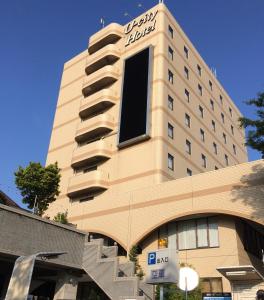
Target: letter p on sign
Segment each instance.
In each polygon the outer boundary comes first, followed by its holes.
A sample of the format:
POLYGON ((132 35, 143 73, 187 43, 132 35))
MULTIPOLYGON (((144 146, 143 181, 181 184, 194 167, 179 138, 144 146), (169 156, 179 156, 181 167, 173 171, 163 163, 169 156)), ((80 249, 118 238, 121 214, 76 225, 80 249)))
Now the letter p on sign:
POLYGON ((148 254, 148 265, 151 265, 156 264, 156 252, 152 252, 148 254))

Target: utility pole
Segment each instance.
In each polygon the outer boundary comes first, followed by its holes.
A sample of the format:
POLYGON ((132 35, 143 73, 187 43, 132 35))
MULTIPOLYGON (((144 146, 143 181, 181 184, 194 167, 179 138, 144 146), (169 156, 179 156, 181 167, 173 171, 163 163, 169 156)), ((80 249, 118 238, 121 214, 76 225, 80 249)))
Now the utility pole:
POLYGON ((34 201, 33 210, 33 214, 38 214, 36 213, 37 211, 37 196, 36 194, 34 201))

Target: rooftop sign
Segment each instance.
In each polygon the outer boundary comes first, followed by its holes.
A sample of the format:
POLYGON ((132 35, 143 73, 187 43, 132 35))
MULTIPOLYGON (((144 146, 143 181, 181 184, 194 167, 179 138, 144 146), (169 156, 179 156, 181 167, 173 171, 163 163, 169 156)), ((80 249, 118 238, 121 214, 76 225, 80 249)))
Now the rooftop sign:
POLYGON ((128 46, 146 35, 155 30, 156 22, 156 18, 158 11, 157 9, 156 11, 152 11, 145 14, 144 17, 139 18, 134 20, 127 24, 124 31, 125 35, 128 35, 127 40, 125 46, 128 46), (136 29, 136 31, 132 30, 136 29))

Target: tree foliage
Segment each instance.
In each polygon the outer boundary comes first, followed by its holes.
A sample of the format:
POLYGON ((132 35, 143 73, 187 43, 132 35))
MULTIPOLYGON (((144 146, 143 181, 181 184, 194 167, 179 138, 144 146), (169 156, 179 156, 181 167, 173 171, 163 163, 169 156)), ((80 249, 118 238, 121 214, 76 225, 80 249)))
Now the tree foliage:
POLYGON ((253 120, 245 117, 239 118, 240 127, 248 128, 246 127, 252 128, 248 131, 246 139, 246 145, 247 145, 254 149, 262 153, 262 158, 264 158, 264 92, 260 92, 259 94, 258 92, 257 98, 251 99, 245 102, 247 105, 251 105, 255 106, 256 110, 256 114, 257 118, 253 120))
MULTIPOLYGON (((164 284, 164 299, 169 300, 185 300, 185 292, 179 289, 176 284, 164 284)), ((202 299, 202 294, 201 289, 198 285, 198 287, 192 291, 188 292, 188 300, 198 300, 202 299)), ((156 291, 156 299, 159 299, 160 292, 160 288, 158 284, 156 291)))
POLYGON ((69 223, 68 220, 68 211, 64 212, 58 212, 57 215, 55 215, 53 220, 59 223, 63 224, 67 224, 69 223))
POLYGON ((143 278, 144 274, 143 270, 138 261, 138 256, 140 251, 139 250, 139 246, 137 245, 133 245, 135 246, 132 246, 129 252, 129 257, 130 261, 134 262, 135 266, 135 272, 137 276, 141 279, 143 278))
MULTIPOLYGON (((164 299, 169 300, 185 300, 186 296, 185 292, 178 288, 179 287, 175 284, 164 284, 164 299)), ((197 287, 193 290, 188 292, 187 297, 188 295, 188 300, 198 300, 202 299, 202 294, 201 281, 200 281, 197 287)), ((194 269, 192 265, 184 262, 180 262, 180 268, 187 267, 194 269)), ((156 299, 159 299, 160 293, 160 287, 161 286, 157 285, 156 292, 156 299)))
POLYGON ((49 204, 55 200, 55 197, 59 195, 60 170, 58 167, 57 163, 48 165, 47 167, 43 167, 40 163, 30 162, 28 166, 24 168, 20 166, 15 173, 15 182, 23 197, 22 201, 31 209, 34 207, 35 199, 37 204, 37 214, 41 216, 46 209, 48 208, 49 204))

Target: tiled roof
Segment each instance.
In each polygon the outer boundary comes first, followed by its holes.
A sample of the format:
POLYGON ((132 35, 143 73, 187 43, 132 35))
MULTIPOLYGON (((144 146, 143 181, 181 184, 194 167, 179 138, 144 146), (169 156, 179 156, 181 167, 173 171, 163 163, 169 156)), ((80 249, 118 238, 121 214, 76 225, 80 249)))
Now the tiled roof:
POLYGON ((20 206, 8 196, 2 191, 0 189, 0 204, 2 204, 13 207, 18 208, 20 208, 20 206))

